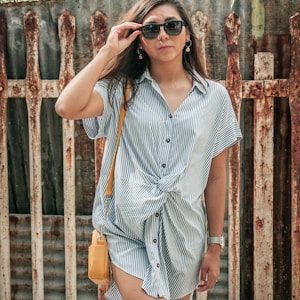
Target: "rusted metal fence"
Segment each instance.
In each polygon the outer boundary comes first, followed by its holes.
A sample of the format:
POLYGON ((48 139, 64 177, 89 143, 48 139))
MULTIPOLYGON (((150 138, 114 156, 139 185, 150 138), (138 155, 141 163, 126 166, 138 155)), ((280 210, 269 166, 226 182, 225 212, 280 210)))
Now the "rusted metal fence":
MULTIPOLYGON (((233 12, 225 18, 225 29, 227 42, 228 60, 226 80, 220 82, 228 89, 237 117, 240 121, 242 99, 253 99, 255 116, 253 129, 254 135, 254 159, 253 163, 254 175, 254 213, 253 222, 254 242, 253 299, 274 299, 273 284, 273 176, 274 168, 273 155, 274 141, 274 98, 288 97, 291 116, 291 197, 292 201, 291 260, 292 299, 300 299, 300 140, 300 13, 296 13, 290 20, 291 46, 291 65, 289 79, 273 79, 273 55, 269 53, 256 53, 255 58, 255 69, 254 80, 242 80, 240 68, 239 46, 241 19, 233 12)), ((40 79, 38 46, 39 34, 39 19, 34 11, 29 11, 24 17, 24 28, 27 46, 27 67, 25 80, 9 80, 6 74, 4 50, 6 31, 6 19, 0 15, 0 227, 0 299, 11 299, 10 244, 7 141, 7 104, 9 98, 25 98, 27 103, 29 131, 30 184, 32 279, 32 299, 37 300, 44 299, 43 231, 41 163, 41 129, 40 112, 43 98, 57 98, 60 92, 75 74, 73 67, 73 44, 75 36, 75 18, 67 11, 59 17, 59 34, 61 49, 61 64, 59 80, 44 80, 40 79)), ((65 299, 76 299, 76 233, 75 194, 74 121, 63 120, 64 184, 65 264, 65 299)), ((228 269, 228 300, 242 299, 240 284, 241 265, 240 260, 240 224, 241 186, 240 182, 241 172, 240 145, 236 144, 229 152, 228 215, 228 269)), ((106 16, 100 12, 96 12, 90 19, 90 29, 94 56, 105 42, 107 23, 106 16)), ((204 49, 208 18, 198 11, 192 18, 204 49)), ((103 139, 95 142, 95 176, 97 182, 103 149, 103 139)), ((102 299, 105 287, 99 287, 99 298, 102 299)), ((197 299, 205 299, 208 295, 196 295, 197 299)))

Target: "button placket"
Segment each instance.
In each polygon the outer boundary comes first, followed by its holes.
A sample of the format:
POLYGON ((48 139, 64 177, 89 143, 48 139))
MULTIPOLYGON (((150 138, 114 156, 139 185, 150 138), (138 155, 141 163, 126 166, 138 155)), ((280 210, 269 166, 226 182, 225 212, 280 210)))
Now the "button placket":
POLYGON ((158 290, 159 288, 161 274, 159 273, 160 271, 160 266, 159 247, 158 238, 159 234, 160 222, 160 214, 161 213, 157 212, 153 215, 152 220, 152 226, 153 229, 152 234, 152 246, 151 246, 153 258, 152 263, 153 269, 156 270, 155 273, 155 279, 158 290))
POLYGON ((167 169, 167 165, 169 157, 170 150, 171 144, 171 138, 173 123, 173 117, 172 113, 168 113, 167 117, 165 120, 165 125, 166 127, 165 134, 162 146, 161 166, 162 174, 164 175, 168 172, 167 169))

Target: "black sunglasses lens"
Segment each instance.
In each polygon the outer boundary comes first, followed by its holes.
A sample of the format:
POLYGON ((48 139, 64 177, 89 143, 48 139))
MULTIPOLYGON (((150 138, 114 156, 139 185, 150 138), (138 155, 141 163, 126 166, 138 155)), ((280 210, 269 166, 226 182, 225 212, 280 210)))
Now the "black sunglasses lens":
POLYGON ((163 26, 166 33, 171 36, 176 36, 180 34, 182 30, 182 28, 184 21, 178 20, 174 21, 170 21, 163 24, 150 24, 146 25, 141 28, 142 33, 146 39, 154 39, 158 36, 160 31, 160 27, 163 26))
POLYGON ((164 28, 167 34, 173 36, 179 35, 181 33, 182 29, 182 21, 169 21, 171 22, 167 22, 164 24, 164 28))
POLYGON ((160 29, 160 25, 158 24, 150 24, 142 27, 141 31, 145 38, 150 39, 154 39, 158 36, 160 29))

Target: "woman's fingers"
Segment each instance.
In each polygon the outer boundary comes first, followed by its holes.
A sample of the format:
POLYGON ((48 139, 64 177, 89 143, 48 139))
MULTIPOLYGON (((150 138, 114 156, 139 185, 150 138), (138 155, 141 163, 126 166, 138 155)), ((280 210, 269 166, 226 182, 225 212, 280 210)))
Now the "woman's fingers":
POLYGON ((200 270, 199 279, 199 283, 197 287, 198 292, 203 292, 208 290, 214 287, 220 274, 220 269, 219 256, 217 257, 210 252, 206 252, 204 256, 202 262, 200 270))
POLYGON ((203 279, 201 278, 198 284, 197 289, 198 292, 203 292, 213 288, 217 282, 218 278, 218 277, 208 273, 205 279, 203 279))
POLYGON ((132 42, 137 38, 140 33, 139 29, 142 25, 137 23, 131 22, 126 22, 119 25, 113 26, 109 35, 107 39, 106 45, 110 47, 110 48, 118 53, 122 52, 124 50, 131 45, 132 42), (128 35, 128 31, 132 31, 132 33, 128 35))

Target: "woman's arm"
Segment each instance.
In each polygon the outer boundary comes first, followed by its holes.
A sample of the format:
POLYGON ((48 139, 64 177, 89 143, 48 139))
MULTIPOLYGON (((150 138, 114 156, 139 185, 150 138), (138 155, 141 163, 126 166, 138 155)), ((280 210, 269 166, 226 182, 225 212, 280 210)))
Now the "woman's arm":
MULTIPOLYGON (((209 236, 218 237, 222 236, 224 220, 226 197, 226 184, 227 178, 226 173, 227 149, 213 159, 205 192, 205 200, 207 212, 208 228, 209 236)), ((202 292, 214 287, 220 273, 220 260, 221 246, 217 244, 210 244, 203 258, 199 277, 200 283, 197 290, 202 292)))
POLYGON ((113 27, 105 45, 100 50, 93 60, 74 77, 64 89, 61 93, 55 105, 55 109, 58 115, 67 119, 80 119, 102 115, 103 109, 103 101, 100 95, 93 90, 96 83, 106 70, 114 59, 134 41, 140 33, 139 29, 141 25, 133 22, 127 22, 113 27), (133 33, 127 37, 126 35, 129 29, 133 30, 133 33))
POLYGON ((210 171, 207 185, 205 191, 205 202, 207 211, 208 227, 208 232, 210 236, 218 237, 222 235, 223 231, 225 209, 226 197, 226 193, 227 175, 226 171, 227 153, 227 149, 213 159, 210 171))
POLYGON ((55 109, 58 115, 67 119, 80 119, 102 115, 103 110, 103 102, 101 97, 98 93, 94 91, 94 87, 101 74, 101 70, 105 68, 107 58, 106 49, 102 48, 92 61, 75 76, 62 91, 55 105, 55 109))

